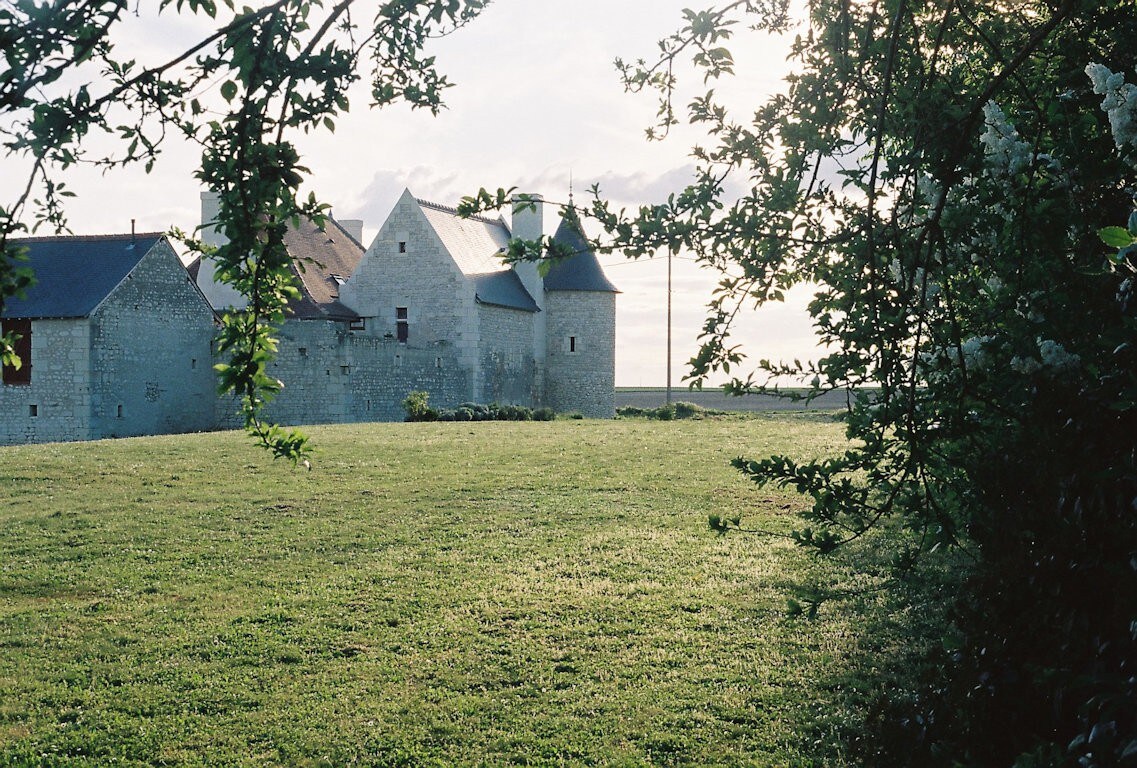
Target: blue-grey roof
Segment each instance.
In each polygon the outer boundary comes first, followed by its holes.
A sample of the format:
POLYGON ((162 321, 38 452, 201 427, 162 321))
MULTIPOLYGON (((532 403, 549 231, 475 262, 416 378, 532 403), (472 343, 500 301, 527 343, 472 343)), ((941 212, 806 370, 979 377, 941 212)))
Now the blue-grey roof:
POLYGON ((509 241, 510 233, 502 221, 476 216, 465 218, 459 216, 456 209, 417 199, 419 207, 459 269, 474 285, 476 299, 479 303, 532 312, 541 311, 517 275, 502 258, 509 241))
POLYGON ((6 298, 1 316, 8 318, 76 318, 88 316, 134 268, 145 254, 164 236, 160 232, 135 235, 119 235, 35 238, 11 240, 10 244, 26 249, 28 260, 21 265, 32 268, 36 282, 26 293, 25 298, 6 298))
POLYGON ((479 303, 532 312, 539 312, 539 307, 525 288, 520 279, 513 270, 471 276, 475 286, 475 298, 479 303))
POLYGON ((608 280, 580 227, 579 221, 571 214, 563 218, 553 238, 554 242, 570 250, 574 254, 554 262, 544 279, 545 291, 586 291, 619 293, 618 289, 608 280))

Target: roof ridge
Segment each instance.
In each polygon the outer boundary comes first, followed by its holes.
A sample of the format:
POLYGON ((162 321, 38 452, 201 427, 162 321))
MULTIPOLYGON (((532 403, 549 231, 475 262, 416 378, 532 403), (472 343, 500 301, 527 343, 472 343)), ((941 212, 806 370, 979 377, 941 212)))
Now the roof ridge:
MULTIPOLYGON (((457 208, 433 202, 420 198, 416 198, 416 202, 423 206, 429 207, 442 212, 453 214, 459 216, 459 212, 457 208)), ((502 222, 498 219, 493 219, 477 214, 473 214, 461 217, 490 224, 499 224, 502 222)))
POLYGON ((119 240, 132 238, 137 239, 142 238, 161 237, 167 234, 163 231, 133 233, 92 235, 69 235, 35 236, 9 239, 9 242, 18 243, 69 242, 90 242, 119 240))

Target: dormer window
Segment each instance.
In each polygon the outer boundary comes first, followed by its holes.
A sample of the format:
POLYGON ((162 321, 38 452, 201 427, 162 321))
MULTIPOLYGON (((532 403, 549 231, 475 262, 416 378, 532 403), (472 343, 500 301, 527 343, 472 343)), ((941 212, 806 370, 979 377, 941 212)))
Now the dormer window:
POLYGON ((331 278, 336 282, 336 284, 341 286, 346 283, 346 278, 341 275, 335 274, 331 274, 331 278))

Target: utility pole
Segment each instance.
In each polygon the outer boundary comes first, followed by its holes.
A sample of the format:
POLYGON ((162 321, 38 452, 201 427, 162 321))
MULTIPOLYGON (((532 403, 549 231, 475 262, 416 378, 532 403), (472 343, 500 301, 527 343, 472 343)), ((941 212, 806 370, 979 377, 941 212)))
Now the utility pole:
POLYGON ((667 259, 667 343, 666 364, 667 368, 666 375, 666 403, 669 407, 672 402, 672 258, 674 251, 674 247, 669 247, 667 259))

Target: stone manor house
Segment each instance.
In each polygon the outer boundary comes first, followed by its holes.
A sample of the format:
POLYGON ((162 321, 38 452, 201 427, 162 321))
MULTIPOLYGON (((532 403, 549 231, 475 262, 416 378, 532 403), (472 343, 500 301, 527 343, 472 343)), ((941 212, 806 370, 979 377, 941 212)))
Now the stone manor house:
MULTIPOLYGON (((575 220, 562 219, 553 237, 576 254, 556 264, 543 278, 531 263, 509 267, 500 258, 511 236, 534 239, 543 232, 543 205, 517 207, 509 224, 503 218, 459 217, 454 209, 417 199, 406 190, 369 247, 362 246, 362 221, 328 221, 322 229, 305 221, 285 238, 302 297, 289 307, 272 373, 286 385, 268 408, 269 419, 294 424, 402 420, 402 400, 412 390, 428 390, 432 405, 450 408, 464 402, 525 404, 604 418, 614 414, 615 293, 575 220)), ((184 265, 163 234, 33 238, 21 240, 38 283, 23 298, 6 300, 0 322, 20 334, 21 368, 4 367, 0 398, 0 445, 209 430, 240 425, 234 401, 216 394, 213 345, 219 310, 240 305, 242 297, 213 280, 214 266, 208 259, 184 265)), ((202 193, 202 240, 218 245, 222 236, 210 225, 218 213, 215 195, 202 193)))

